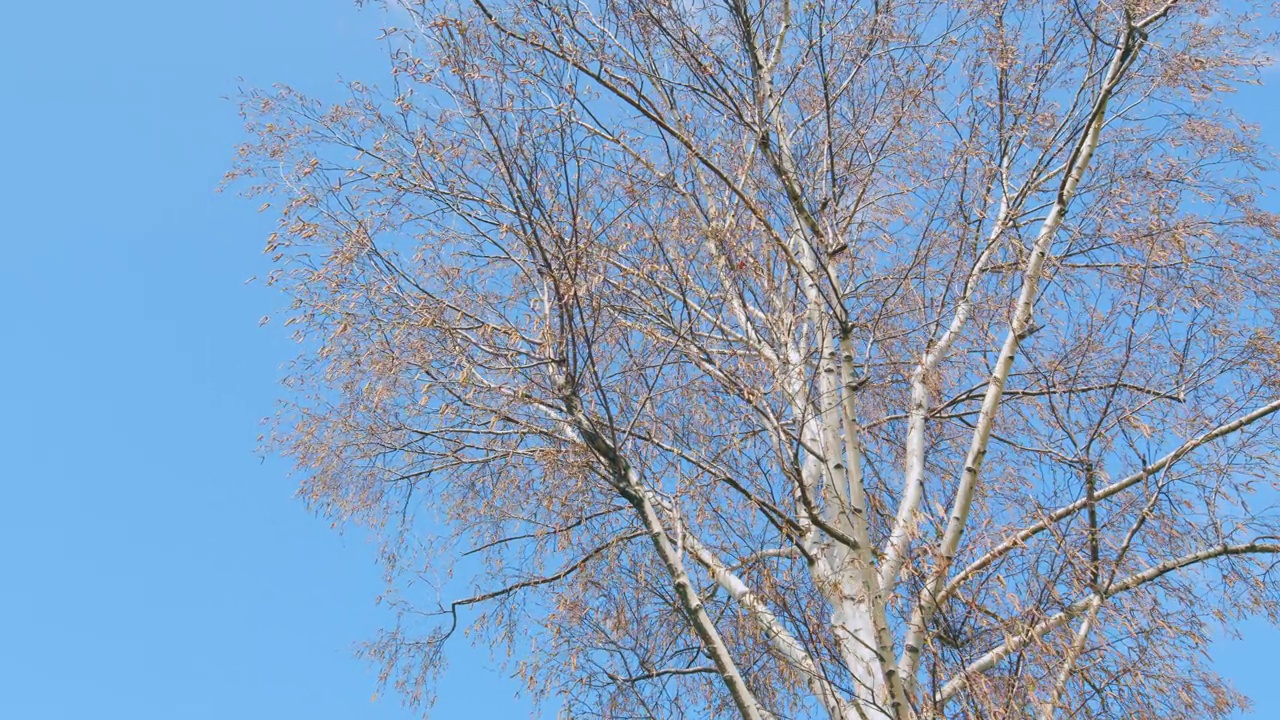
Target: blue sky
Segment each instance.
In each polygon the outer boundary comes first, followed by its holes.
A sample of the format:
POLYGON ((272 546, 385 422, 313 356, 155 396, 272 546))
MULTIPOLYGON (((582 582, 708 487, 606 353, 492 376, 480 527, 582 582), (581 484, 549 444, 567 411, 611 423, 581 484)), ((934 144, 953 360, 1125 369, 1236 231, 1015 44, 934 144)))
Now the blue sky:
MULTIPOLYGON (((259 419, 272 412, 280 364, 295 350, 279 327, 258 328, 258 319, 281 303, 275 294, 243 280, 265 270, 260 250, 272 221, 247 202, 214 191, 242 134, 231 96, 240 77, 259 86, 280 81, 323 94, 339 76, 376 80, 384 66, 376 13, 356 10, 349 0, 100 3, 72 0, 60 3, 12 3, 0 23, 0 56, 8 75, 0 117, 6 170, 0 175, 0 306, 5 309, 0 374, 8 381, 0 421, 0 717, 21 720, 83 719, 410 718, 393 698, 370 702, 376 678, 352 649, 388 619, 373 603, 382 586, 374 548, 355 534, 339 535, 292 499, 293 483, 282 463, 254 455, 259 419)), ((493 671, 486 655, 460 646, 435 716, 446 720, 527 717, 528 704, 512 698, 517 685, 493 671)), ((1280 689, 1266 677, 1280 633, 1254 622, 1246 642, 1222 645, 1220 668, 1258 700, 1258 718, 1280 717, 1280 689)), ((1280 117, 1280 97, 1265 90, 1243 96, 1254 118, 1280 117)), ((1280 124, 1271 119, 1270 136, 1276 142, 1280 124)))

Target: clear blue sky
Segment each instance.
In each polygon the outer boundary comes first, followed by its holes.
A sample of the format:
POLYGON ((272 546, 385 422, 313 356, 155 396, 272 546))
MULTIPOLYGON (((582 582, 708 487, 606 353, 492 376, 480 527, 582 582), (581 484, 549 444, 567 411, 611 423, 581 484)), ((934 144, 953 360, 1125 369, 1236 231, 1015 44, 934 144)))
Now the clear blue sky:
MULTIPOLYGON (((4 170, 0 175, 0 376, 6 381, 0 427, 0 718, 16 720, 113 720, 410 718, 392 698, 370 702, 375 677, 352 649, 388 619, 372 602, 382 587, 373 547, 355 535, 340 536, 296 502, 283 464, 254 456, 258 419, 272 412, 279 366, 294 351, 280 328, 258 329, 257 319, 281 303, 277 295, 242 281, 264 270, 260 249, 272 222, 246 202, 213 192, 242 133, 230 96, 240 75, 253 85, 284 81, 306 90, 329 92, 337 75, 376 80, 383 66, 375 12, 357 11, 349 0, 100 3, 72 0, 59 3, 13 2, 0 20, 0 54, 7 76, 0 107, 4 170)), ((516 685, 491 671, 484 653, 462 652, 446 681, 437 716, 445 720, 526 717, 528 704, 511 699, 516 685)), ((1267 678, 1280 635, 1257 622, 1247 642, 1225 645, 1221 668, 1258 700, 1258 718, 1280 717, 1280 686, 1267 678)), ((1255 91, 1253 117, 1269 120, 1273 143, 1280 135, 1280 97, 1255 91)))

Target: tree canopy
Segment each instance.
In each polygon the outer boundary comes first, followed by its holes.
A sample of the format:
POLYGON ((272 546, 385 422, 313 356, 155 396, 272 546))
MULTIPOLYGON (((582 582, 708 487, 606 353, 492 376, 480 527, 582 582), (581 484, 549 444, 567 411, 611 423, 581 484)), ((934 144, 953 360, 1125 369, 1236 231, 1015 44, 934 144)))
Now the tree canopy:
POLYGON ((1225 718, 1246 701, 1204 664, 1211 633, 1250 614, 1277 620, 1277 412, 1280 408, 1280 220, 1263 202, 1272 154, 1222 100, 1237 84, 1258 81, 1272 41, 1256 6, 1207 0, 994 2, 971 0, 408 0, 387 4, 392 72, 334 104, 282 87, 243 95, 251 134, 233 176, 278 208, 281 226, 268 242, 302 347, 273 442, 299 464, 306 498, 336 519, 378 529, 399 621, 369 646, 387 681, 426 708, 449 644, 462 633, 510 652, 531 693, 574 717, 899 719, 956 717, 1225 718), (440 594, 453 568, 463 567, 474 592, 440 594))

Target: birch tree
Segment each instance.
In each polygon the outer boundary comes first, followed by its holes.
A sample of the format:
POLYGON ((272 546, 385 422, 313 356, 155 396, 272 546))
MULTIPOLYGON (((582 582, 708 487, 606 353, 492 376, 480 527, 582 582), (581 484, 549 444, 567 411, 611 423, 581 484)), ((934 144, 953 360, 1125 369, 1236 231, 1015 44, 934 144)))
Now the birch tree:
POLYGON ((1247 702, 1206 665, 1209 639, 1250 614, 1277 620, 1278 482, 1280 223, 1262 195, 1272 156, 1222 101, 1235 85, 1259 81, 1271 40, 1253 6, 1209 0, 407 0, 387 4, 390 75, 350 85, 336 105, 282 87, 243 95, 251 136, 232 175, 279 212, 270 282, 289 292, 301 354, 288 375, 288 400, 270 442, 298 462, 304 497, 336 521, 373 527, 382 543, 396 623, 367 648, 388 683, 426 711, 449 648, 472 640, 505 652, 533 695, 572 717, 905 720, 932 718, 1224 718, 1247 702))

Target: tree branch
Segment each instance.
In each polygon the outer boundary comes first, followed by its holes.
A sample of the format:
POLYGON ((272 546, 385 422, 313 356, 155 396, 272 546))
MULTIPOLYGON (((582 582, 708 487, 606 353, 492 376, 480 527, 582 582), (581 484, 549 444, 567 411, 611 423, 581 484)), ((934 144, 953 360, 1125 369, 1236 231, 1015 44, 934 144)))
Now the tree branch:
MULTIPOLYGON (((1074 603, 1052 617, 1028 629, 1017 637, 1004 643, 970 664, 962 671, 944 685, 937 695, 937 699, 944 704, 967 686, 970 677, 988 670, 1007 657, 1087 611, 1094 603, 1098 596, 1091 597, 1074 603)), ((1104 600, 1126 591, 1137 588, 1173 571, 1220 557, 1253 554, 1280 554, 1280 543, 1254 542, 1240 545, 1225 544, 1169 560, 1112 584, 1099 596, 1104 600)))

